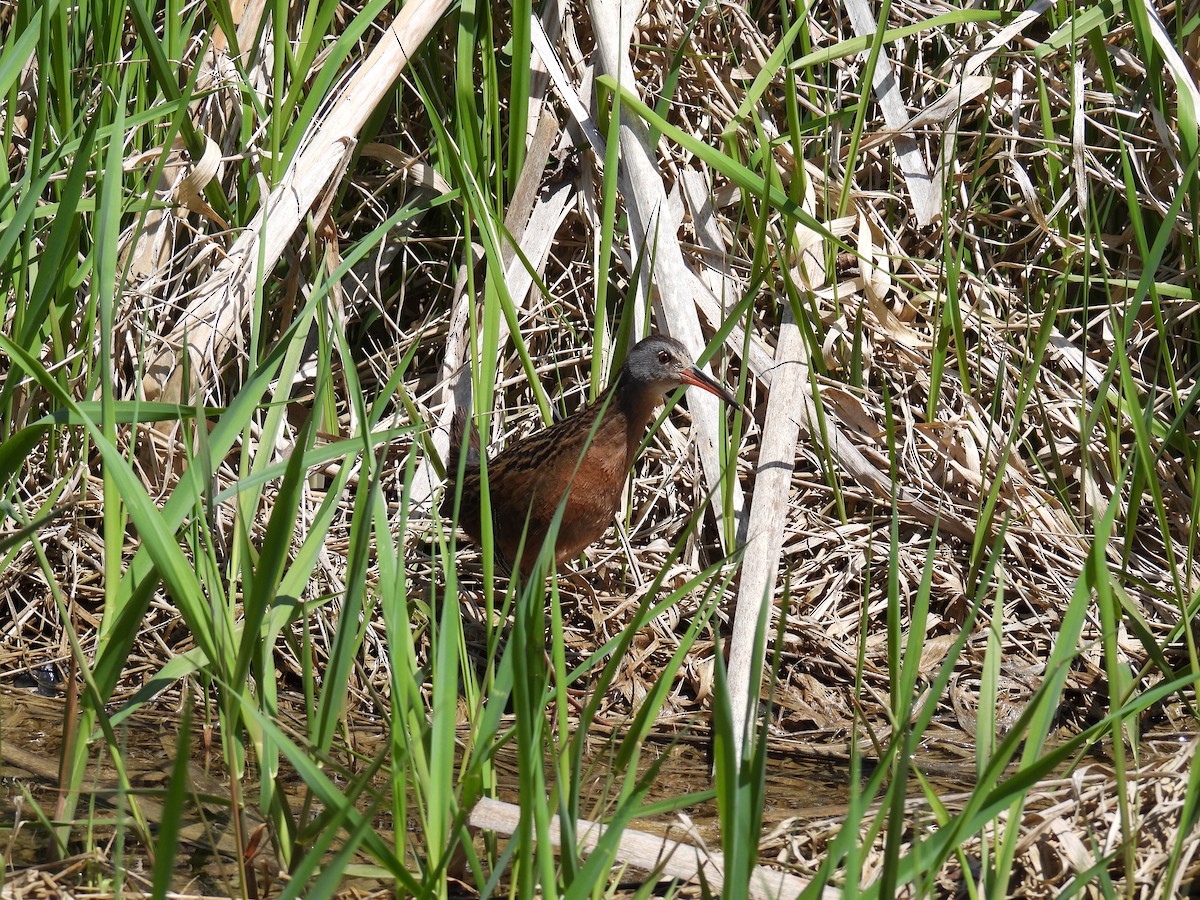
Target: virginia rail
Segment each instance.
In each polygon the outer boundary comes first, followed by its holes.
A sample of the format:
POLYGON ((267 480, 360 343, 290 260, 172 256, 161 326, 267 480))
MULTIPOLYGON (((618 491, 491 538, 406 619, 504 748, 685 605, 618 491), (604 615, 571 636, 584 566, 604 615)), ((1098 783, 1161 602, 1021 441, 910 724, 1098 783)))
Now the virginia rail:
MULTIPOLYGON (((562 497, 570 491, 555 543, 555 565, 575 557, 603 534, 619 509, 625 482, 643 436, 665 394, 683 385, 696 386, 740 408, 739 401, 693 363, 683 345, 668 336, 653 335, 634 345, 612 383, 597 400, 568 417, 513 444, 488 461, 487 468, 494 548, 507 563, 514 564, 524 535, 519 567, 525 575, 533 568, 562 497)), ((481 478, 476 440, 470 441, 461 492, 458 524, 474 542, 482 543, 481 478)), ((461 436, 453 436, 448 469, 449 486, 440 510, 447 518, 453 513, 461 436)))

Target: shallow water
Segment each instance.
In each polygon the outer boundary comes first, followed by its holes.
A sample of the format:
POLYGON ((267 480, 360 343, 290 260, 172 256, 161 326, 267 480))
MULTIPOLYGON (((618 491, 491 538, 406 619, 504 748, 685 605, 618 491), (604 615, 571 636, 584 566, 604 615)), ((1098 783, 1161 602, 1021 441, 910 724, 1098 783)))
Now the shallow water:
MULTIPOLYGON (((40 696, 32 687, 20 689, 0 685, 0 739, 3 745, 0 784, 0 844, 9 873, 43 867, 48 871, 61 871, 64 864, 55 853, 50 831, 41 825, 34 803, 51 818, 57 804, 58 766, 65 698, 40 696)), ((219 759, 219 749, 206 745, 203 732, 198 730, 191 736, 190 787, 194 796, 187 809, 173 888, 191 893, 237 895, 236 843, 230 821, 228 780, 219 759)), ((117 774, 106 751, 94 749, 84 785, 88 795, 79 805, 76 816, 93 820, 90 842, 69 847, 66 852, 109 862, 119 844, 123 871, 132 877, 151 871, 152 863, 133 836, 129 817, 127 800, 117 789, 117 774)), ((828 815, 845 807, 848 788, 845 766, 833 761, 795 759, 783 755, 771 758, 765 788, 764 830, 797 814, 828 815)), ((179 720, 163 709, 130 717, 118 729, 125 771, 153 832, 162 808, 160 799, 168 784, 178 741, 179 720)), ((682 740, 647 741, 642 749, 640 771, 659 765, 648 802, 665 801, 711 788, 711 763, 703 737, 689 736, 682 740)), ((608 770, 615 742, 598 738, 593 756, 585 762, 581 807, 585 816, 604 817, 618 791, 608 770)), ((679 836, 679 822, 688 820, 695 836, 712 846, 720 846, 716 804, 712 799, 669 814, 635 820, 633 828, 679 836)), ((356 751, 369 759, 386 741, 383 723, 365 716, 347 730, 356 751)), ((518 797, 515 752, 506 746, 495 756, 499 799, 513 801, 518 797)), ((264 832, 253 863, 261 886, 277 868, 264 832)), ((289 771, 284 787, 296 811, 304 801, 304 784, 289 771)), ((257 797, 257 787, 248 778, 242 790, 250 801, 257 797)), ((247 811, 246 831, 251 834, 262 819, 247 811)), ((384 818, 377 823, 379 833, 386 835, 391 823, 384 818)))

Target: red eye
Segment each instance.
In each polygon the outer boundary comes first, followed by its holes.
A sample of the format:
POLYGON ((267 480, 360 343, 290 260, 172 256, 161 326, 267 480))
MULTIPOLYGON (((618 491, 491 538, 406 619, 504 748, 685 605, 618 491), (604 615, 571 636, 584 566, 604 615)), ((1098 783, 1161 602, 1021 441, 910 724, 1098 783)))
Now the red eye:
POLYGON ((658 356, 658 360, 660 364, 664 365, 668 364, 671 360, 671 356, 669 352, 664 350, 659 352, 658 356))

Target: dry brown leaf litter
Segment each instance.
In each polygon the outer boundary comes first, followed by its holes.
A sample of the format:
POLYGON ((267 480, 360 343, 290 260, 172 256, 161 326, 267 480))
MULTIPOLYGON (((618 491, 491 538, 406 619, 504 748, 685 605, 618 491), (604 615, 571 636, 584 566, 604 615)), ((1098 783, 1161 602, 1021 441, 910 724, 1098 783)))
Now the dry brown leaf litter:
MULTIPOLYGON (((1116 463, 1129 447, 1131 423, 1102 377, 1114 351, 1128 354, 1135 385, 1145 397, 1157 388, 1155 324, 1145 319, 1126 348, 1114 348, 1112 326, 1103 313, 1054 335, 1021 419, 1014 414, 1040 317, 1025 285, 1042 283, 1039 274, 1098 254, 1081 241, 1078 181, 1051 198, 1040 192, 1049 153, 1065 154, 1074 136, 1041 133, 1036 85, 1042 83, 1057 122, 1074 106, 1086 117, 1080 172, 1092 201, 1124 190, 1115 147, 1116 126, 1129 145, 1142 206, 1166 212, 1180 165, 1169 126, 1104 91, 1082 55, 1089 88, 1079 93, 1061 51, 1038 63, 1026 52, 991 56, 989 91, 966 90, 953 116, 931 116, 959 84, 961 56, 983 49, 998 26, 978 23, 957 30, 924 30, 895 45, 908 110, 943 122, 914 133, 928 161, 949 160, 950 213, 932 233, 912 228, 882 121, 870 121, 861 157, 852 165, 839 153, 806 161, 819 219, 838 221, 873 265, 821 274, 814 287, 812 328, 825 336, 825 409, 880 472, 890 466, 880 388, 887 384, 899 438, 898 483, 949 518, 970 525, 997 476, 1001 481, 996 521, 1006 520, 1000 722, 1013 722, 1037 685, 1089 541, 1091 522, 1116 491, 1116 463), (944 283, 940 243, 963 240, 968 250, 960 291, 972 368, 942 378, 932 421, 930 351, 944 283), (965 173, 986 175, 994 189, 981 205, 967 195, 965 173), (848 389, 839 382, 858 353, 867 390, 848 389), (1115 427, 1099 420, 1084 432, 1080 412, 1109 404, 1115 427), (852 180, 850 217, 834 207, 845 178, 852 180)), ((866 714, 889 699, 883 635, 890 510, 864 488, 848 482, 831 491, 821 450, 809 443, 796 461, 784 553, 791 593, 777 729, 790 738, 844 733, 856 714, 851 691, 860 621, 867 618, 866 714)), ((630 619, 638 587, 651 583, 704 491, 688 448, 686 412, 677 412, 639 463, 626 528, 590 551, 582 575, 595 586, 568 605, 568 638, 580 653, 630 619)), ((374 308, 347 306, 348 325, 378 313, 365 335, 359 375, 368 387, 385 383, 397 359, 419 342, 410 393, 421 403, 435 389, 448 318, 433 298, 448 293, 463 249, 456 236, 424 223, 401 240, 385 240, 393 277, 370 276, 374 308)), ((595 224, 580 197, 551 247, 544 276, 551 297, 535 294, 520 323, 546 388, 568 411, 584 400, 585 347, 592 344, 595 224)), ((702 10, 675 90, 671 121, 714 146, 779 35, 737 5, 702 10)), ((23 499, 33 509, 58 479, 74 484, 80 506, 43 536, 56 581, 71 601, 76 628, 95 628, 102 589, 99 481, 61 445, 30 467, 23 499)), ((163 333, 217 261, 224 235, 195 217, 173 246, 144 244, 164 232, 145 231, 134 257, 160 259, 124 294, 121 396, 131 396, 145 328, 163 333)), ((1167 447, 1156 471, 1167 503, 1170 547, 1150 519, 1121 530, 1109 561, 1126 560, 1124 588, 1158 640, 1178 621, 1166 559, 1186 560, 1191 528, 1190 471, 1167 447)), ((1120 839, 1099 825, 1110 806, 1104 773, 1088 771, 1078 787, 1077 813, 1031 814, 1022 877, 1062 884, 1091 857, 1066 835, 1095 834, 1102 848, 1120 839)), ((63 654, 56 614, 33 551, 24 548, 0 576, 0 601, 12 614, 0 633, 4 651, 20 661, 63 654)), ((658 147, 668 182, 699 169, 713 184, 727 298, 747 286, 751 226, 740 210, 741 197, 690 155, 661 140, 658 147)), ((964 542, 942 535, 922 674, 930 678, 965 618, 970 582, 964 542)), ((604 716, 618 725, 676 648, 687 604, 641 634, 604 716)), ((691 11, 671 3, 653 3, 638 20, 636 70, 643 90, 654 96, 691 11)), ((952 734, 971 739, 985 641, 971 638, 960 657, 938 720, 952 734)), ((679 675, 663 720, 700 721, 711 693, 712 642, 705 639, 679 675)), ((506 356, 493 426, 498 443, 533 426, 530 399, 516 356, 506 356)), ((858 96, 861 57, 837 59, 829 83, 799 85, 801 106, 821 115, 858 96)), ((157 603, 135 653, 146 669, 190 644, 167 602, 157 603)), ((1084 702, 1064 714, 1064 727, 1079 727, 1104 709, 1103 669, 1095 653, 1084 653, 1070 686, 1084 702)), ((343 234, 363 233, 392 209, 402 189, 389 177, 350 172, 367 196, 343 234)), ((902 597, 916 592, 931 535, 928 523, 903 519, 898 558, 902 597)), ((344 519, 331 533, 312 594, 340 592, 349 524, 344 519)), ((172 470, 152 432, 135 435, 146 484, 163 497, 172 470)), ((1141 274, 1129 228, 1096 235, 1113 273, 1141 274)), ((776 276, 756 301, 752 337, 769 349, 782 285, 776 276)), ((1167 802, 1139 826, 1139 882, 1152 884, 1156 827, 1167 829, 1167 802)), ((669 585, 711 560, 715 536, 708 524, 685 550, 669 585)), ((810 31, 814 49, 851 37, 848 24, 827 10, 813 13, 810 31)), ((1163 295, 1161 326, 1185 330, 1196 304, 1163 295)), ((764 97, 764 128, 777 134, 785 121, 778 78, 764 97)), ((1123 80, 1145 76, 1116 32, 1108 44, 1123 80)), ((756 430, 752 425, 740 451, 739 477, 752 493, 756 430)), ((415 157, 422 151, 413 116, 399 116, 395 140, 415 157)), ((591 49, 585 14, 571 19, 561 46, 591 49)), ((782 182, 791 183, 798 163, 784 143, 773 158, 782 182)), ((892 6, 892 27, 923 19, 928 11, 904 2, 892 6)), ((710 262, 686 217, 681 230, 699 270, 710 262)), ((1164 258, 1162 282, 1186 270, 1173 243, 1164 258)), ((618 296, 628 289, 629 265, 602 274, 618 296)), ((1139 642, 1125 637, 1120 648, 1135 669, 1146 661, 1139 642)), ((820 859, 810 837, 793 836, 800 847, 789 861, 820 859)), ((1176 756, 1148 765, 1147 791, 1172 783, 1154 775, 1176 756)), ((381 634, 372 632, 366 658, 385 660, 381 634)), ((387 480, 398 488, 404 471, 401 446, 387 480)), ((846 125, 834 122, 830 147, 846 148, 846 125)), ((773 219, 766 240, 781 245, 786 225, 773 219)), ((750 384, 750 405, 761 407, 765 382, 750 384)), ((209 102, 211 122, 224 119, 219 92, 209 102)), ((387 678, 368 666, 365 679, 383 690, 387 678)), ((1036 22, 1016 46, 1045 36, 1036 22)), ((752 146, 754 131, 742 122, 738 136, 752 146)), ((408 535, 408 554, 420 557, 420 540, 408 535)), ((225 369, 229 391, 239 382, 236 367, 225 369)), ((596 175, 591 160, 583 161, 580 179, 596 175)), ((1092 621, 1083 641, 1098 639, 1099 623, 1092 621)), ((1069 302, 1081 309, 1090 299, 1082 291, 1069 302)), ((1180 570, 1189 591, 1197 573, 1180 570)))

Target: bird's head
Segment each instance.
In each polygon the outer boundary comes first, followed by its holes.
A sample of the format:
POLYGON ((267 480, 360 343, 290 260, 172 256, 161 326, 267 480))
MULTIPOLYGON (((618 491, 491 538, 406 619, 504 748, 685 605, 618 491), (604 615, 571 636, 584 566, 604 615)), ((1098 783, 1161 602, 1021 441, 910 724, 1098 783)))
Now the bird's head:
POLYGON ((642 340, 631 349, 622 367, 620 381, 629 390, 637 392, 654 392, 656 399, 683 385, 698 387, 737 407, 743 406, 730 392, 695 365, 685 347, 678 341, 664 335, 652 335, 642 340))

